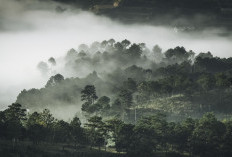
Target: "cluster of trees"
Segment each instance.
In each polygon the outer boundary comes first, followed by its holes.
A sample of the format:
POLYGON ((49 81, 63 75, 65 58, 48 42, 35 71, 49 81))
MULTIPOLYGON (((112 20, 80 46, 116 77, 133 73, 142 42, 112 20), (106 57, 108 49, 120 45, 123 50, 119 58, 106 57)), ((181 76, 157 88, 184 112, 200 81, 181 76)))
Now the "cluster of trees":
MULTIPOLYGON (((218 73, 214 74, 208 73, 199 73, 195 74, 184 75, 186 74, 173 75, 154 81, 137 81, 133 78, 129 78, 125 81, 122 82, 121 86, 115 89, 115 93, 112 100, 108 96, 103 96, 98 99, 94 85, 87 85, 81 92, 81 99, 84 103, 82 105, 82 110, 90 114, 102 115, 102 114, 110 116, 110 114, 117 115, 121 118, 125 120, 125 114, 127 109, 134 108, 148 103, 153 101, 158 98, 163 98, 172 96, 182 94, 193 102, 197 101, 198 104, 202 104, 208 108, 210 107, 211 110, 220 111, 227 113, 230 113, 232 108, 229 103, 224 102, 228 100, 222 98, 222 95, 226 96, 230 93, 232 84, 232 75, 223 73, 218 73), (200 93, 203 100, 205 95, 209 95, 213 93, 218 93, 220 97, 217 102, 210 101, 206 103, 205 101, 197 100, 200 93)), ((207 108, 206 111, 210 111, 207 108)), ((205 112, 205 110, 202 111, 205 112)))
POLYGON ((102 148, 107 149, 108 146, 114 147, 117 152, 125 152, 129 155, 134 156, 150 156, 161 151, 166 154, 173 154, 180 156, 187 153, 189 156, 212 157, 216 156, 225 157, 232 156, 232 121, 228 120, 222 121, 217 120, 217 119, 213 113, 208 113, 199 119, 194 119, 188 118, 180 122, 168 122, 165 115, 161 113, 154 114, 153 116, 145 117, 138 120, 137 123, 133 124, 126 123, 116 118, 107 119, 103 120, 101 116, 91 116, 83 126, 80 120, 78 117, 74 117, 70 122, 55 119, 51 113, 46 108, 42 113, 35 112, 31 114, 26 114, 26 110, 22 108, 20 104, 12 104, 5 110, 0 112, 0 139, 12 140, 13 144, 13 147, 17 147, 17 143, 29 140, 37 145, 43 142, 60 143, 74 145, 76 149, 81 148, 77 146, 87 146, 92 149, 94 147, 100 149, 102 148))
POLYGON ((98 96, 96 95, 96 91, 94 86, 92 85, 87 85, 81 92, 81 100, 85 102, 84 103, 82 106, 82 110, 87 112, 90 113, 98 112, 100 113, 105 111, 109 109, 110 107, 110 98, 106 96, 103 96, 98 99, 98 96))
POLYGON ((38 144, 42 142, 48 142, 55 143, 60 142, 67 143, 72 141, 75 145, 80 144, 84 144, 85 140, 84 131, 81 127, 81 120, 77 117, 73 118, 70 123, 60 120, 55 119, 48 109, 45 109, 41 112, 34 112, 31 114, 25 109, 23 109, 21 105, 17 103, 11 105, 5 110, 0 112, 0 128, 1 132, 0 137, 2 139, 12 140, 14 147, 19 141, 30 140, 35 144, 38 144))
MULTIPOLYGON (((150 53, 150 52, 144 43, 135 44, 134 42, 133 44, 128 40, 124 40, 120 42, 117 42, 113 39, 111 39, 107 41, 97 42, 92 43, 90 46, 83 44, 79 46, 78 50, 72 49, 67 53, 66 60, 66 68, 68 69, 79 76, 83 75, 83 69, 85 73, 85 75, 95 70, 99 73, 110 72, 111 72, 119 68, 125 68, 134 65, 138 65, 136 64, 143 65, 147 61, 146 65, 152 64, 152 60, 148 59, 145 55, 146 54, 150 53)), ((153 54, 151 51, 151 55, 153 54)))
MULTIPOLYGON (((135 44, 126 39, 120 42, 111 39, 100 42, 94 42, 89 46, 82 43, 77 50, 72 49, 68 52, 65 58, 65 71, 73 73, 71 74, 83 78, 65 78, 60 74, 56 74, 50 78, 44 88, 38 89, 23 90, 18 96, 16 102, 21 104, 27 108, 37 109, 36 107, 48 108, 49 106, 54 106, 80 104, 83 100, 85 105, 82 106, 83 111, 100 114, 105 112, 111 107, 116 109, 122 113, 125 108, 129 108, 134 104, 135 106, 145 104, 159 98, 165 98, 179 94, 184 95, 192 104, 205 105, 204 97, 212 97, 217 93, 221 94, 220 101, 210 101, 206 104, 211 106, 212 111, 232 112, 230 103, 231 99, 227 96, 231 90, 232 80, 232 58, 221 58, 215 57, 209 52, 205 53, 201 53, 196 56, 192 50, 188 51, 183 47, 178 47, 169 49, 165 52, 156 44, 152 50, 148 49, 144 43, 135 44), (92 91, 96 93, 89 97, 81 95, 92 91), (84 88, 86 90, 81 92, 84 88), (91 85, 88 87, 85 85, 91 85)), ((56 66, 55 58, 50 58, 49 62, 56 66)))
POLYGON ((174 74, 172 74, 156 81, 145 81, 141 82, 138 86, 144 86, 144 91, 148 93, 150 91, 151 94, 155 92, 155 93, 160 94, 159 95, 163 93, 172 94, 185 94, 187 95, 192 93, 203 92, 207 92, 211 90, 223 90, 230 89, 230 88, 232 84, 232 77, 231 73, 214 73, 216 74, 210 73, 181 73, 181 66, 183 65, 178 65, 174 66, 170 66, 166 68, 162 69, 162 70, 166 71, 164 73, 168 72, 171 68, 173 70, 169 71, 174 74))
MULTIPOLYGON (((88 117, 92 115, 105 116, 110 116, 117 115, 118 117, 119 118, 125 120, 126 110, 130 108, 132 106, 133 102, 132 103, 133 100, 132 91, 129 91, 125 89, 121 89, 118 94, 118 95, 114 101, 112 103, 110 98, 106 96, 103 96, 98 99, 98 97, 96 94, 96 90, 94 85, 87 85, 81 92, 81 100, 83 101, 82 108, 80 109, 86 113, 85 117, 86 115, 88 117)), ((131 79, 132 83, 131 86, 132 84, 131 88, 135 88, 133 86, 135 82, 131 79)))

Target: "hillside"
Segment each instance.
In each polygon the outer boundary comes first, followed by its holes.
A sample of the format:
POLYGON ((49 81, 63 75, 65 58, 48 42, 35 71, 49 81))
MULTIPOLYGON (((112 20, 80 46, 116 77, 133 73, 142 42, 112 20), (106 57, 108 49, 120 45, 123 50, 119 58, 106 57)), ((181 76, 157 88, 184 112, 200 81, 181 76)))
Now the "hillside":
POLYGON ((91 1, 73 0, 67 1, 57 0, 64 3, 68 3, 84 9, 90 10, 98 14, 108 16, 112 18, 123 22, 130 23, 147 23, 159 25, 164 25, 180 27, 192 27, 196 29, 208 27, 225 27, 230 28, 231 24, 232 12, 232 2, 229 0, 194 0, 196 1, 188 0, 105 0, 91 1))
MULTIPOLYGON (((76 77, 72 78, 65 78, 60 74, 56 74, 50 78, 44 88, 38 89, 23 90, 18 96, 16 102, 33 111, 40 110, 47 108, 52 110, 60 108, 60 110, 65 109, 71 113, 69 117, 82 110, 82 116, 95 114, 105 116, 115 116, 125 120, 133 121, 135 109, 138 110, 138 118, 147 115, 153 112, 163 112, 170 116, 185 117, 198 117, 207 112, 213 112, 220 116, 225 115, 224 117, 232 113, 231 99, 232 71, 232 65, 231 58, 222 58, 214 57, 210 52, 197 55, 192 51, 186 51, 184 47, 178 47, 162 52, 162 50, 158 45, 154 46, 153 50, 149 50, 144 44, 134 44, 127 40, 117 42, 113 39, 106 41, 93 43, 90 47, 86 45, 80 45, 78 50, 71 49, 67 54, 65 58, 64 71, 69 72, 62 75, 71 73, 76 76, 86 74, 81 78, 76 77), (95 92, 96 98, 90 98, 88 95, 90 91, 95 92), (146 111, 139 113, 142 109, 151 111, 146 111), (83 97, 85 90, 87 95, 83 97)), ((44 61, 43 64, 48 64, 44 61)), ((40 71, 41 66, 38 67, 40 71)))

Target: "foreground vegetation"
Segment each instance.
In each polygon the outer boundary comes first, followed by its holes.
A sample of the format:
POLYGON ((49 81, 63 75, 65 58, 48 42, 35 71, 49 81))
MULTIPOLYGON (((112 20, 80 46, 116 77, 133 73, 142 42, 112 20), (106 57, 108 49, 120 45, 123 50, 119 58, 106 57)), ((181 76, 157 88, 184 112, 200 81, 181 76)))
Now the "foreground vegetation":
POLYGON ((0 113, 0 126, 1 152, 6 154, 6 156, 15 155, 29 156, 33 154, 40 156, 68 156, 91 155, 97 156, 101 154, 108 156, 179 156, 222 157, 227 157, 232 155, 232 120, 227 120, 221 121, 217 120, 213 113, 208 113, 199 119, 194 119, 188 118, 180 122, 168 122, 164 114, 158 113, 151 116, 141 118, 134 124, 126 123, 116 118, 110 119, 103 119, 98 116, 90 117, 83 125, 78 117, 74 117, 70 122, 55 119, 47 109, 40 113, 36 112, 26 115, 26 110, 22 108, 20 104, 12 104, 4 111, 0 113))

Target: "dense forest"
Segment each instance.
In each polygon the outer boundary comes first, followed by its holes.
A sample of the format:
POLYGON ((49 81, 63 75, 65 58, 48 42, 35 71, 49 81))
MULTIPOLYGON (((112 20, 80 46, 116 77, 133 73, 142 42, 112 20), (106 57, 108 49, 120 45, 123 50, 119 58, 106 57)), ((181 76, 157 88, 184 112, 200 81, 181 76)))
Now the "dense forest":
POLYGON ((0 138, 0 157, 232 157, 232 58, 231 54, 232 24, 232 0, 0 0, 0 138))
POLYGON ((89 46, 82 44, 77 50, 73 49, 69 50, 64 58, 62 58, 62 64, 52 57, 46 62, 43 61, 38 64, 38 68, 44 75, 54 72, 56 66, 63 67, 63 74, 56 74, 49 79, 44 88, 38 89, 23 90, 18 96, 16 103, 22 104, 24 108, 34 111, 41 111, 41 109, 46 108, 53 110, 59 107, 74 107, 75 112, 69 118, 82 109, 82 115, 103 115, 107 117, 115 116, 123 120, 133 122, 135 116, 139 117, 157 112, 162 112, 171 117, 181 120, 190 116, 195 117, 200 117, 206 112, 214 112, 221 119, 230 117, 232 110, 231 102, 232 66, 232 59, 215 57, 210 52, 195 54, 192 50, 188 51, 183 47, 177 47, 169 49, 164 52, 158 45, 155 45, 152 50, 149 50, 144 43, 134 44, 127 40, 118 42, 113 39, 101 42, 95 42, 89 46), (83 76, 81 77, 70 77, 64 78, 64 76, 83 76), (86 94, 84 97, 81 96, 82 92, 86 94))
POLYGON ((52 75, 43 88, 39 89, 22 90, 16 101, 5 110, 0 112, 0 136, 1 146, 0 153, 6 156, 99 156, 162 156, 173 157, 177 156, 210 157, 227 157, 232 155, 232 124, 231 117, 232 109, 231 102, 232 68, 232 59, 215 57, 209 52, 197 54, 191 50, 187 50, 183 47, 175 47, 164 51, 156 44, 151 50, 143 43, 132 43, 126 39, 120 42, 111 39, 100 42, 95 42, 90 45, 81 44, 77 49, 70 49, 64 57, 60 58, 51 57, 46 61, 41 61, 37 67, 43 76, 52 75), (62 109, 62 116, 56 113, 58 107, 62 109))

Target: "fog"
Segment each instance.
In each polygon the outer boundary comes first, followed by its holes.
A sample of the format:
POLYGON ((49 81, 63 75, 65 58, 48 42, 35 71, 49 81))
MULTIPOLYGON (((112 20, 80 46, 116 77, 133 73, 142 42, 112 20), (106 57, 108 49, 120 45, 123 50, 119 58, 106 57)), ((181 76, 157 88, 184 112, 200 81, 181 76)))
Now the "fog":
MULTIPOLYGON (((219 34, 228 34, 222 29, 207 29, 200 32, 190 33, 177 32, 172 27, 158 27, 149 25, 137 24, 123 24, 105 17, 97 16, 89 12, 74 9, 69 6, 64 6, 60 4, 25 0, 18 1, 10 0, 0 0, 0 71, 1 75, 0 80, 0 110, 5 109, 5 107, 15 101, 18 94, 22 89, 39 88, 44 86, 51 74, 44 76, 35 68, 40 61, 46 61, 51 57, 59 58, 65 55, 68 50, 72 48, 78 49, 78 45, 83 43, 88 45, 95 41, 101 41, 113 38, 118 41, 125 39, 138 43, 145 43, 150 48, 156 44, 160 45, 164 50, 178 46, 183 46, 188 50, 192 50, 197 53, 211 51, 215 56, 226 57, 230 57, 232 52, 231 36, 219 36, 219 34), (55 12, 58 5, 67 10, 62 13, 55 12)), ((55 74, 62 70, 61 68, 56 69, 55 74)))

